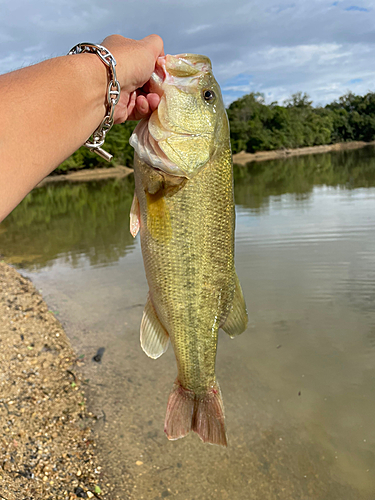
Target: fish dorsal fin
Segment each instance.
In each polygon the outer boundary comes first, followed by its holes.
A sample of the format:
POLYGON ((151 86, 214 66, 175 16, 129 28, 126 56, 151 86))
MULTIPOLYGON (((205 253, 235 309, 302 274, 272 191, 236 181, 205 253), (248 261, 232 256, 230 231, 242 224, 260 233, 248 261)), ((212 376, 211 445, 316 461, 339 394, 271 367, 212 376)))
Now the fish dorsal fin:
POLYGON ((134 195, 131 207, 130 216, 130 232, 134 238, 138 233, 140 228, 140 207, 138 199, 136 193, 134 193, 134 195))
POLYGON ((145 353, 151 358, 156 359, 162 355, 168 349, 169 338, 168 334, 160 322, 156 314, 156 312, 149 296, 148 297, 143 314, 140 330, 140 336, 141 346, 145 353))
POLYGON ((230 311, 222 328, 230 337, 234 337, 241 334, 246 329, 248 322, 248 317, 246 309, 246 305, 244 299, 240 283, 237 274, 235 274, 235 288, 233 300, 232 305, 230 311))

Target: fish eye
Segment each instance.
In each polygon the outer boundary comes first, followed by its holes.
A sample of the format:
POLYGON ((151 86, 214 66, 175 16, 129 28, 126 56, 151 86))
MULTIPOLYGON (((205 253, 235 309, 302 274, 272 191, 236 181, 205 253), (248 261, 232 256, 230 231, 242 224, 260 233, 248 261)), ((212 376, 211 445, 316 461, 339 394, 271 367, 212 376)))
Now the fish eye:
POLYGON ((207 89, 205 90, 203 90, 203 96, 206 101, 211 101, 216 97, 214 91, 207 89))

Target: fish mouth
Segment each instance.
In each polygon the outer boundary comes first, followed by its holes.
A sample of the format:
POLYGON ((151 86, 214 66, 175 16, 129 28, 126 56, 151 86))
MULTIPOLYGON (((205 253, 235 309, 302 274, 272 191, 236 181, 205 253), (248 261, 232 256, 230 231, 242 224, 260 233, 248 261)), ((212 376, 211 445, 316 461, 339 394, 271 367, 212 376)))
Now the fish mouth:
POLYGON ((199 82, 199 79, 202 74, 211 70, 211 62, 205 55, 185 54, 160 56, 156 62, 155 69, 149 81, 149 91, 158 94, 161 98, 164 93, 163 84, 173 85, 185 91, 194 91, 199 82))

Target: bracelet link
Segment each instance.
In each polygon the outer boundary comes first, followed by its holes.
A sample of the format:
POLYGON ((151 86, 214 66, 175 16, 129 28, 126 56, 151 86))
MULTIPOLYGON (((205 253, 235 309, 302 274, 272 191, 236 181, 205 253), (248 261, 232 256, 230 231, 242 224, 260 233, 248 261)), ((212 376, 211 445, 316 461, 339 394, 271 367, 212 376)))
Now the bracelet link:
POLYGON ((108 162, 114 157, 100 147, 104 144, 106 134, 112 127, 114 123, 114 113, 115 107, 119 102, 121 90, 120 84, 117 79, 116 71, 115 67, 117 63, 115 59, 109 50, 103 46, 90 43, 79 43, 72 48, 67 55, 71 55, 83 53, 92 53, 98 55, 102 62, 107 66, 109 74, 109 81, 107 91, 107 108, 106 115, 99 126, 92 135, 92 140, 88 139, 83 146, 85 146, 96 153, 108 162))
POLYGON ((107 98, 108 104, 112 104, 114 106, 119 103, 120 95, 120 91, 121 93, 119 82, 116 80, 111 80, 108 87, 107 98))

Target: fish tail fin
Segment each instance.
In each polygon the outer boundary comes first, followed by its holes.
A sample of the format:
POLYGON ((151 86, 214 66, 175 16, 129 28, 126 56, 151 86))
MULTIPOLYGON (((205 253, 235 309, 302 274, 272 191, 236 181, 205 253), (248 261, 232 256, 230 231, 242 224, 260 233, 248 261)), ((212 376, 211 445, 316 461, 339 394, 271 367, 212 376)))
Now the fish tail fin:
POLYGON ((197 395, 193 391, 186 389, 176 380, 169 396, 167 407, 164 430, 169 440, 175 440, 184 437, 191 431, 196 432, 202 441, 223 446, 227 446, 227 440, 224 419, 224 408, 220 389, 217 383, 204 395, 197 395))

